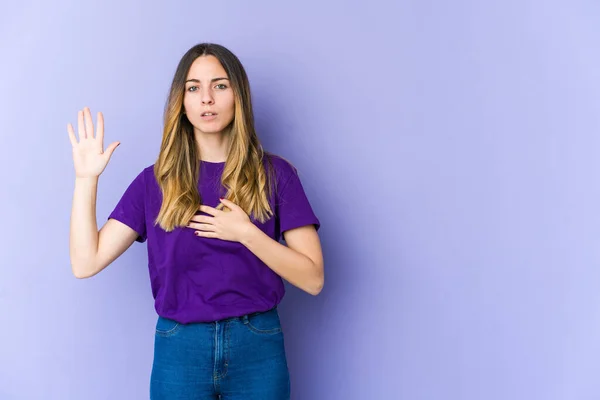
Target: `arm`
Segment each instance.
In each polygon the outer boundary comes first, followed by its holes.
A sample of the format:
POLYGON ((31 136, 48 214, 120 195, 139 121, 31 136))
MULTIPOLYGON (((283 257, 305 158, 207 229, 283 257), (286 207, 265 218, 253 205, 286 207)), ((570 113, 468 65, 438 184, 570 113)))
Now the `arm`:
POLYGON ((112 142, 104 152, 103 146, 104 130, 104 122, 102 113, 98 113, 98 125, 96 135, 94 135, 94 127, 90 111, 87 107, 82 111, 78 111, 78 129, 79 141, 75 134, 73 126, 69 123, 67 129, 73 149, 73 156, 76 179, 70 223, 70 236, 69 240, 71 268, 74 275, 78 278, 86 278, 96 274, 107 266, 126 250, 133 242, 137 236, 136 232, 121 222, 109 220, 99 232, 97 231, 96 216, 96 203, 98 180, 119 142, 112 142))
POLYGON ((98 233, 96 221, 96 204, 98 177, 93 178, 76 178, 70 225, 70 249, 71 269, 76 278, 88 278, 100 272, 122 254, 136 239, 138 234, 132 229, 126 225, 113 219, 108 220, 98 233))
POLYGON ((256 225, 252 224, 241 243, 266 264, 270 268, 279 275, 295 286, 315 296, 320 293, 324 285, 324 265, 320 241, 314 226, 308 225, 296 228, 283 232, 284 238, 288 246, 279 243, 260 230, 256 225))

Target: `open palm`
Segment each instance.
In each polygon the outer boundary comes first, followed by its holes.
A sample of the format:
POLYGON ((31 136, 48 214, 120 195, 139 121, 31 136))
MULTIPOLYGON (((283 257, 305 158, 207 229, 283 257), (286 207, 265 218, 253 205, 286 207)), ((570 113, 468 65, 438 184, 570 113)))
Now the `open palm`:
POLYGON ((102 112, 97 112, 97 128, 96 135, 94 135, 94 127, 90 109, 86 107, 83 111, 78 111, 78 128, 79 142, 78 142, 72 125, 69 123, 67 127, 68 132, 73 149, 73 158, 76 176, 80 178, 97 177, 103 172, 119 142, 112 142, 104 152, 104 122, 102 112))

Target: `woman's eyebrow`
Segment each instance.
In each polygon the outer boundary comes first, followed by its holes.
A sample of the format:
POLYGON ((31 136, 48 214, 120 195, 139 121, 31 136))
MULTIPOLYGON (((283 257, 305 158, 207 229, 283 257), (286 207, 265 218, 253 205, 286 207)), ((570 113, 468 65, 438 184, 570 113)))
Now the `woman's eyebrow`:
MULTIPOLYGON (((220 80, 229 80, 228 78, 224 77, 217 77, 219 78, 215 78, 211 79, 211 82, 214 82, 220 80)), ((189 79, 188 81, 187 79, 185 83, 191 82, 195 82, 200 83, 200 80, 196 79, 189 79)))

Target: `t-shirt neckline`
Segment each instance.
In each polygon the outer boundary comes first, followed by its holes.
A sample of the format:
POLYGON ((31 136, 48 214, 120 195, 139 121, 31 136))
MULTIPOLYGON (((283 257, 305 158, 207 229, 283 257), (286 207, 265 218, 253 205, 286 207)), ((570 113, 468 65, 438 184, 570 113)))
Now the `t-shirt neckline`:
POLYGON ((209 165, 224 165, 225 163, 225 161, 219 162, 214 162, 202 160, 200 160, 201 163, 209 165))

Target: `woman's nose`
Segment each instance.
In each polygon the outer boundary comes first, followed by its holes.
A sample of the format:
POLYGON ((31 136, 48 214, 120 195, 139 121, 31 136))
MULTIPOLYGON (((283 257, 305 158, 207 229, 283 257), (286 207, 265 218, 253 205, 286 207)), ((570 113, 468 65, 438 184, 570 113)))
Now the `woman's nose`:
POLYGON ((202 95, 202 103, 205 104, 212 104, 214 101, 209 91, 204 91, 202 95))

